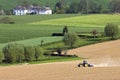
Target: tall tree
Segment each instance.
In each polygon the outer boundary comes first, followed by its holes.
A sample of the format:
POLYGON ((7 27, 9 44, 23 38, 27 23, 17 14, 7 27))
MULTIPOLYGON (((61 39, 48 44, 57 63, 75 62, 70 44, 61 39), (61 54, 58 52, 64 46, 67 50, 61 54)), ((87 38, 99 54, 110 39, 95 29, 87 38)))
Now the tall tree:
POLYGON ((68 34, 68 30, 67 26, 64 26, 63 30, 63 34, 64 36, 67 32, 68 34))
POLYGON ((109 4, 109 8, 110 8, 112 12, 116 13, 120 13, 120 0, 112 0, 109 4))
POLYGON ((65 13, 65 9, 64 2, 63 0, 60 1, 55 4, 55 11, 54 12, 59 14, 64 13, 65 13))
POLYGON ((105 31, 106 36, 111 36, 113 40, 115 38, 116 38, 119 32, 119 28, 118 25, 112 23, 108 23, 105 27, 104 31, 105 31))
POLYGON ((79 12, 79 8, 78 3, 74 1, 74 2, 71 3, 69 8, 69 12, 72 13, 78 13, 79 12))
POLYGON ((89 10, 89 0, 80 0, 79 5, 79 9, 82 13, 86 13, 87 14, 89 10))
POLYGON ((35 48, 35 59, 38 60, 40 59, 38 58, 43 56, 43 49, 41 47, 37 46, 35 48))
POLYGON ((79 37, 74 33, 69 33, 65 34, 65 35, 63 40, 65 44, 70 46, 72 48, 75 43, 79 40, 79 37))
POLYGON ((102 13, 103 8, 102 5, 99 5, 98 8, 98 13, 102 13))
POLYGON ((92 1, 90 1, 89 6, 89 11, 87 12, 92 13, 98 13, 98 7, 97 3, 96 3, 92 1))

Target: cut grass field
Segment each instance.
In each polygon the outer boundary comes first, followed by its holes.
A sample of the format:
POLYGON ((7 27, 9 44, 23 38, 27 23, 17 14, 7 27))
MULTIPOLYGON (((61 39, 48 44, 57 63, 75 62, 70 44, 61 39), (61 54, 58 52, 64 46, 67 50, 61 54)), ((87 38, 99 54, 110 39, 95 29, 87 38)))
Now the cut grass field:
POLYGON ((27 40, 14 41, 15 42, 12 41, 8 43, 6 43, 0 44, 0 52, 4 46, 10 43, 12 43, 23 44, 25 46, 36 46, 41 45, 41 41, 43 41, 42 45, 55 42, 60 41, 64 38, 62 37, 40 37, 40 38, 26 39, 27 40))
POLYGON ((46 20, 42 21, 34 22, 31 24, 38 25, 42 25, 40 24, 45 25, 58 25, 65 26, 63 25, 72 26, 87 27, 106 27, 104 26, 108 23, 114 23, 120 25, 120 15, 119 14, 117 15, 111 15, 113 14, 110 15, 106 14, 102 15, 98 14, 96 15, 85 15, 73 17, 66 18, 56 19, 46 20))

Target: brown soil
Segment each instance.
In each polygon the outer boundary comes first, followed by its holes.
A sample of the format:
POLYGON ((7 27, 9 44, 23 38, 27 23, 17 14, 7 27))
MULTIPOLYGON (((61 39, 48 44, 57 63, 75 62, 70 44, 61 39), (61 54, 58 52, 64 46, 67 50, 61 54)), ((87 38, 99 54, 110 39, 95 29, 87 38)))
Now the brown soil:
POLYGON ((90 63, 95 65, 95 67, 91 68, 79 68, 78 69, 77 64, 82 61, 78 61, 62 62, 50 63, 44 64, 26 65, 14 66, 0 67, 0 80, 120 80, 120 68, 119 63, 120 65, 120 40, 116 40, 118 41, 113 41, 96 44, 79 48, 68 51, 69 54, 75 54, 81 57, 90 58, 88 59, 87 59, 90 63))

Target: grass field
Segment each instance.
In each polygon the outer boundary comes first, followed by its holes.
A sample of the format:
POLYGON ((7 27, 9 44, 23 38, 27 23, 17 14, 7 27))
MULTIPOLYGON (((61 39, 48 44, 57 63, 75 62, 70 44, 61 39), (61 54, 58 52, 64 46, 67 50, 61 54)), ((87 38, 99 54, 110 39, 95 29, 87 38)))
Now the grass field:
POLYGON ((120 25, 120 15, 108 15, 106 14, 102 15, 98 14, 96 15, 85 15, 73 17, 68 18, 54 19, 50 20, 46 20, 42 21, 34 22, 31 24, 40 25, 38 24, 47 25, 60 25, 65 26, 63 25, 72 26, 87 27, 106 27, 104 26, 108 23, 114 23, 120 25))
POLYGON ((23 40, 17 41, 13 41, 6 43, 0 44, 0 52, 4 46, 10 43, 13 43, 24 44, 24 46, 36 46, 41 45, 41 41, 43 40, 43 41, 42 45, 54 42, 60 41, 64 38, 62 37, 39 37, 41 38, 36 38, 23 40))
MULTIPOLYGON (((49 42, 48 38, 49 39, 51 37, 52 33, 62 33, 62 30, 64 26, 68 26, 69 31, 72 32, 78 32, 76 33, 83 32, 90 32, 95 29, 99 32, 103 32, 104 31, 104 27, 107 23, 112 22, 118 24, 120 27, 120 16, 119 14, 115 14, 111 15, 111 14, 88 15, 72 14, 62 14, 56 15, 57 14, 53 15, 35 15, 29 16, 31 15, 25 16, 8 16, 16 22, 15 24, 0 24, 0 43, 1 47, 7 43, 11 42, 15 42, 17 41, 26 45, 27 43, 28 45, 30 40, 30 44, 31 42, 33 46, 38 44, 39 45, 41 40, 45 39, 45 43, 47 43, 51 42, 52 37, 49 42)), ((57 41, 55 40, 60 41, 60 38, 56 39, 55 38, 52 42, 57 41)), ((0 18, 4 17, 6 16, 0 16, 0 18)))
MULTIPOLYGON (((47 37, 52 35, 52 33, 61 32, 62 32, 62 30, 65 25, 70 27, 69 28, 69 31, 74 32, 90 32, 94 29, 96 29, 100 32, 103 32, 103 27, 93 26, 89 25, 91 26, 89 26, 84 19, 83 23, 88 25, 85 28, 85 26, 81 26, 83 24, 79 24, 78 22, 74 23, 76 21, 70 20, 68 19, 71 18, 76 19, 79 21, 79 20, 81 17, 86 18, 86 16, 84 15, 74 15, 76 14, 72 15, 74 14, 69 15, 65 14, 66 15, 61 14, 63 15, 41 15, 25 16, 10 16, 14 21, 15 19, 16 24, 0 24, 0 43, 4 43, 8 42, 21 40, 34 38, 41 37, 47 37), (65 23, 60 23, 59 20, 64 21, 65 21, 65 23), (53 22, 52 23, 50 22, 56 20, 56 19, 59 21, 53 22), (36 24, 36 22, 38 23, 39 21, 39 24, 36 24), (67 20, 70 22, 66 22, 67 20), (70 25, 74 25, 72 26, 68 26, 70 25), (40 22, 41 20, 42 22, 42 23, 40 22), (75 25, 77 24, 77 26, 75 25), (80 25, 79 27, 78 25, 80 25), (52 24, 49 24, 50 23, 52 24)), ((117 22, 119 20, 113 20, 117 22)), ((112 16, 117 16, 115 15, 114 15, 112 16)), ((116 17, 119 18, 119 17, 120 16, 116 17)), ((95 24, 96 26, 95 22, 93 25, 95 24)), ((3 17, 2 15, 1 18, 3 17)), ((90 16, 91 18, 91 15, 90 16)), ((95 15, 94 16, 95 18, 95 15)))

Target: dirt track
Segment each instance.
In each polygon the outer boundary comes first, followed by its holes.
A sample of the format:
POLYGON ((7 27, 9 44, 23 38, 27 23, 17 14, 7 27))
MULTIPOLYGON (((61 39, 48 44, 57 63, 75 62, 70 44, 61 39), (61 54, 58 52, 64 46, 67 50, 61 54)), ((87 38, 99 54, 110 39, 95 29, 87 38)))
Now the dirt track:
POLYGON ((65 62, 55 63, 43 64, 35 65, 28 65, 14 66, 0 67, 0 80, 120 80, 120 45, 120 40, 116 40, 118 41, 114 41, 102 43, 97 44, 83 47, 75 49, 68 51, 69 54, 76 54, 76 55, 88 58, 90 58, 89 61, 89 62, 94 64, 97 67, 91 68, 77 68, 77 64, 82 61, 78 61, 65 62))

